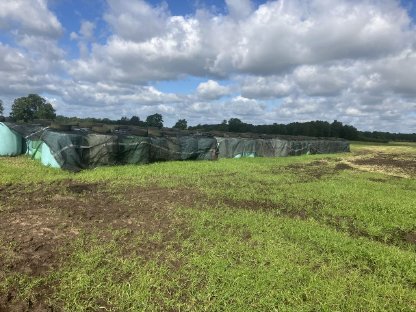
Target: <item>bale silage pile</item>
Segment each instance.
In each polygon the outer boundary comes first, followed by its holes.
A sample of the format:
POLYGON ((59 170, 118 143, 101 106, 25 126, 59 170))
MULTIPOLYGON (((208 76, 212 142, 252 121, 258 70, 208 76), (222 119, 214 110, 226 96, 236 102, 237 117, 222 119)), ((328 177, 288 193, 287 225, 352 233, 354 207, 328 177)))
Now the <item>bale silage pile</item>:
POLYGON ((127 126, 89 125, 83 124, 68 126, 48 124, 44 125, 5 123, 0 123, 0 156, 13 156, 26 153, 33 159, 38 159, 46 166, 74 171, 102 166, 133 164, 144 164, 163 161, 194 160, 214 160, 219 158, 264 157, 277 157, 294 156, 308 154, 320 154, 349 152, 349 142, 343 139, 288 136, 264 135, 248 133, 242 134, 221 132, 201 133, 197 131, 188 131, 168 129, 142 128, 127 126))
POLYGON ((61 127, 7 123, 3 123, 2 128, 8 135, 9 141, 18 142, 20 146, 15 146, 11 143, 4 148, 4 156, 11 156, 26 153, 34 159, 40 159, 43 165, 75 171, 103 166, 133 164, 145 164, 159 161, 182 160, 217 160, 217 140, 210 134, 197 134, 178 131, 150 131, 133 127, 114 127, 110 128, 100 127, 82 128, 78 126, 61 127))
POLYGON ((234 133, 216 133, 216 138, 218 143, 219 157, 222 158, 260 157, 274 157, 297 156, 307 154, 316 154, 339 153, 350 152, 349 142, 343 139, 329 138, 323 138, 288 136, 260 135, 252 134, 239 134, 238 136, 234 133))

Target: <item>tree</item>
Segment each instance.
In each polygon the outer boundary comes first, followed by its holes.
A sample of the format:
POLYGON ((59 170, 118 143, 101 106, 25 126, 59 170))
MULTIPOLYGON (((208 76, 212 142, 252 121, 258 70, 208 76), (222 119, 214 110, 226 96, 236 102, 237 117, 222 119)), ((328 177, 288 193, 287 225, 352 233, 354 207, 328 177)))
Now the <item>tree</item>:
POLYGON ((333 137, 338 137, 338 138, 343 136, 343 125, 342 123, 337 121, 338 120, 334 120, 332 124, 331 122, 330 129, 330 135, 333 137))
POLYGON ((128 125, 129 121, 127 117, 123 116, 118 122, 122 125, 128 125))
POLYGON ((0 101, 0 116, 4 115, 3 114, 4 109, 3 105, 3 101, 1 99, 0 101))
POLYGON ((148 127, 153 127, 162 128, 163 126, 163 118, 161 114, 155 113, 157 114, 149 115, 146 119, 146 123, 148 127))
POLYGON ((55 110, 51 104, 49 103, 45 103, 42 105, 38 106, 37 111, 35 114, 35 119, 53 119, 56 117, 55 110))
POLYGON ((228 122, 228 130, 231 132, 241 132, 243 127, 243 123, 240 119, 236 118, 230 118, 228 122))
POLYGON ((26 122, 30 121, 34 119, 55 119, 56 115, 55 110, 50 103, 47 103, 45 99, 36 94, 30 94, 26 97, 22 97, 14 100, 11 111, 10 117, 16 120, 22 120, 26 122))
POLYGON ((174 128, 184 130, 188 129, 187 128, 187 123, 186 119, 179 119, 173 127, 174 128))
POLYGON ((130 124, 133 125, 139 126, 140 124, 140 118, 137 116, 132 116, 130 120, 130 124))

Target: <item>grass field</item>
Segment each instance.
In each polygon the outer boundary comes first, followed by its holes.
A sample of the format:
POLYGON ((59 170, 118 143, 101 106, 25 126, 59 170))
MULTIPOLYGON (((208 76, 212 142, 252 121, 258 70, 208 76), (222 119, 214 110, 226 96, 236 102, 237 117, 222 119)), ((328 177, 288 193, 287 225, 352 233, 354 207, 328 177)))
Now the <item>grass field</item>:
POLYGON ((25 157, 0 158, 0 311, 412 311, 416 310, 416 143, 372 144, 356 142, 352 146, 352 153, 281 158, 225 159, 214 162, 173 162, 148 165, 100 168, 75 174, 43 167, 25 157))

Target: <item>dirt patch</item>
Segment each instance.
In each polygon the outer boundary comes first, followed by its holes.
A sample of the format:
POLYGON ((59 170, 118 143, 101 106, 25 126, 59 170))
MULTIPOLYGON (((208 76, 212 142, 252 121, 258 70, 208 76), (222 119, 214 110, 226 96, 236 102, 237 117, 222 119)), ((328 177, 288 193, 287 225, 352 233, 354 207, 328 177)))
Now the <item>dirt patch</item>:
POLYGON ((223 198, 221 203, 231 208, 240 209, 246 209, 260 211, 274 212, 280 215, 291 218, 305 220, 312 218, 321 222, 337 230, 347 233, 353 237, 364 237, 371 240, 385 244, 397 246, 416 244, 416 231, 411 232, 393 231, 389 237, 390 238, 375 236, 371 235, 363 229, 357 226, 356 221, 354 218, 346 216, 329 216, 322 213, 321 208, 323 207, 324 203, 314 199, 307 201, 300 207, 289 202, 283 202, 277 203, 270 201, 233 200, 227 198, 223 198))
POLYGON ((416 232, 414 231, 406 233, 405 233, 403 237, 404 237, 404 239, 407 243, 416 244, 416 232))
POLYGON ((393 154, 387 154, 379 153, 372 157, 355 159, 351 162, 356 165, 370 167, 381 170, 385 169, 388 171, 399 172, 407 175, 416 176, 416 158, 404 158, 403 155, 393 154))
POLYGON ((314 180, 318 180, 336 174, 340 171, 347 170, 351 170, 354 168, 349 165, 345 163, 336 162, 335 166, 331 162, 324 160, 318 160, 312 162, 299 164, 295 164, 289 165, 285 167, 280 168, 280 172, 284 171, 295 172, 297 175, 297 182, 309 182, 314 180))
MULTIPOLYGON (((292 204, 285 202, 277 203, 270 201, 264 201, 242 200, 235 200, 227 198, 223 198, 221 203, 231 208, 241 209, 256 210, 261 211, 274 212, 288 217, 302 219, 304 220, 315 214, 299 207, 296 207, 292 204)), ((309 208, 312 212, 313 211, 317 210, 322 203, 320 203, 316 200, 310 200, 312 201, 305 202, 304 206, 309 208)))
POLYGON ((98 188, 99 185, 97 183, 93 184, 84 184, 76 183, 72 183, 68 185, 67 188, 70 192, 77 194, 87 193, 96 192, 98 188))
POLYGON ((336 171, 351 170, 353 169, 353 167, 345 163, 337 163, 334 168, 336 171))
MULTIPOLYGON (((177 205, 193 205, 201 196, 190 189, 169 189, 157 187, 134 187, 127 189, 114 189, 105 184, 95 184, 81 183, 67 180, 49 184, 45 183, 29 185, 11 185, 1 186, 0 199, 5 208, 0 211, 0 276, 12 273, 22 273, 28 276, 40 277, 57 268, 71 252, 71 243, 81 234, 99 233, 100 240, 113 239, 114 230, 121 230, 124 234, 119 237, 120 246, 125 246, 123 253, 127 256, 138 252, 142 258, 152 258, 160 255, 168 243, 172 249, 172 244, 178 240, 178 235, 189 235, 189 229, 184 221, 172 216, 177 205), (138 246, 132 246, 130 238, 139 235, 151 236, 156 233, 161 237, 156 241, 144 241, 138 246)), ((26 310, 31 311, 48 311, 37 306, 28 307, 30 302, 18 302, 13 294, 16 290, 10 289, 7 294, 0 294, 0 311, 26 310)), ((52 290, 46 288, 37 290, 40 297, 36 302, 42 302, 42 297, 52 290)))

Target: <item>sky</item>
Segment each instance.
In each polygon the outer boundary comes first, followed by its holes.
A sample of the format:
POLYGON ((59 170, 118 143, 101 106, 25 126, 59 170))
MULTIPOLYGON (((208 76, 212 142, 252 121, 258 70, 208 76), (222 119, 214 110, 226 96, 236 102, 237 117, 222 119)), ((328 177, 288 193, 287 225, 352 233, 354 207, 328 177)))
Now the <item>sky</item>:
POLYGON ((231 118, 238 118, 245 122, 257 124, 288 123, 296 121, 325 120, 330 122, 337 120, 360 129, 412 133, 416 132, 416 0, 180 0, 0 0, 0 97, 8 114, 14 99, 33 93, 43 96, 55 107, 57 114, 66 116, 119 118, 137 115, 143 120, 150 114, 162 113, 166 125, 171 126, 179 119, 185 118, 190 126, 203 123, 218 123, 231 118))

